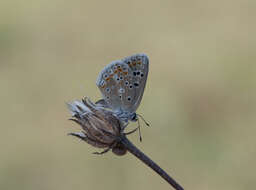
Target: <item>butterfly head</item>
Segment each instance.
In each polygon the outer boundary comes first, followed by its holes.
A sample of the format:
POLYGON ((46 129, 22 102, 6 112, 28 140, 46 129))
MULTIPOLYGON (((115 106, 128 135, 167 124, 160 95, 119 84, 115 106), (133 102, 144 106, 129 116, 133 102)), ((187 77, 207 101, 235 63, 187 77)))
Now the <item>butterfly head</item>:
POLYGON ((137 114, 135 112, 131 113, 127 112, 120 111, 116 112, 116 116, 123 121, 126 122, 130 121, 135 122, 138 120, 137 114))

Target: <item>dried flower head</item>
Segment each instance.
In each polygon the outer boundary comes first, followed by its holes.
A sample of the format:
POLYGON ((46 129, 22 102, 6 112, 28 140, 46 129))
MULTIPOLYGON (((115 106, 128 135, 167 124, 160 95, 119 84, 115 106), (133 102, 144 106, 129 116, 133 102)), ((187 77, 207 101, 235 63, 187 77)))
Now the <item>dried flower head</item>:
POLYGON ((113 113, 112 111, 100 105, 95 104, 91 102, 88 98, 85 98, 81 101, 75 101, 72 103, 67 103, 68 107, 71 112, 72 116, 71 120, 77 123, 81 126, 83 130, 78 133, 71 133, 69 134, 79 138, 91 145, 98 148, 106 148, 103 152, 99 153, 95 152, 95 154, 102 154, 112 149, 112 152, 118 155, 124 155, 127 151, 122 144, 119 144, 120 138, 123 134, 123 131, 125 124, 118 119, 113 113))

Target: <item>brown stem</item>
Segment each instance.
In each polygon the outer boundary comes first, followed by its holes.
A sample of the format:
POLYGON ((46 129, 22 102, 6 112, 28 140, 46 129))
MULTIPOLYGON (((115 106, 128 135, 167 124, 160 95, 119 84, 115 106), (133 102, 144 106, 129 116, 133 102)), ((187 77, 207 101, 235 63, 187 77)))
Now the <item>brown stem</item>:
POLYGON ((121 143, 125 146, 127 150, 139 159, 144 163, 147 165, 156 172, 171 185, 174 189, 179 190, 184 190, 183 187, 182 187, 171 177, 161 168, 153 161, 142 152, 135 146, 125 137, 123 137, 121 141, 121 143))

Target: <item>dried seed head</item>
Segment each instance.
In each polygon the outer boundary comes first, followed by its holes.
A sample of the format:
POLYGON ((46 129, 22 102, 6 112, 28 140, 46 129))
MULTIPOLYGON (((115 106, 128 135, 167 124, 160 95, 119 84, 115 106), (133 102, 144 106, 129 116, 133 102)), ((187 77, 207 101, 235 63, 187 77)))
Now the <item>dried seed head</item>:
POLYGON ((81 101, 76 101, 67 104, 72 116, 71 120, 79 124, 83 128, 82 132, 78 133, 71 133, 69 134, 79 138, 85 141, 89 144, 95 147, 112 149, 113 153, 120 155, 124 155, 127 150, 118 143, 119 138, 122 134, 122 122, 114 115, 112 111, 101 106, 93 103, 87 98, 86 98, 81 101))

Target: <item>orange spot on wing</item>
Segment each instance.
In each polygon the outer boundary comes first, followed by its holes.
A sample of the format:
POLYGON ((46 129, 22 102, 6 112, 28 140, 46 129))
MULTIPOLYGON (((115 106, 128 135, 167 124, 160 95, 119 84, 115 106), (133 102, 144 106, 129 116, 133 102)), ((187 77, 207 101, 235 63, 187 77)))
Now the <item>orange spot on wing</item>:
POLYGON ((129 73, 127 72, 123 72, 124 75, 127 75, 129 73))
POLYGON ((142 64, 140 61, 138 63, 139 65, 142 64))
POLYGON ((109 77, 104 80, 108 81, 110 80, 110 77, 109 77))
POLYGON ((134 67, 136 64, 136 62, 131 63, 133 64, 134 67))
POLYGON ((117 73, 118 71, 119 70, 115 70, 114 73, 117 73))
POLYGON ((122 69, 118 69, 119 72, 122 72, 122 69))

